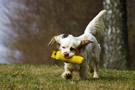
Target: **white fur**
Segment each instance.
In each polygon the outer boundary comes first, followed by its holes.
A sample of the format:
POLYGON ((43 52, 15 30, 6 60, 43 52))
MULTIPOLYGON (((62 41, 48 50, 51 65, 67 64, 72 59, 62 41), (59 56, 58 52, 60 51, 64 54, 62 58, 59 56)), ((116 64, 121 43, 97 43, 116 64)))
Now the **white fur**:
POLYGON ((93 77, 94 78, 99 78, 99 72, 98 74, 99 68, 99 64, 100 60, 99 60, 101 48, 100 49, 100 45, 96 39, 93 35, 99 32, 100 33, 104 31, 104 28, 103 17, 106 11, 107 10, 103 10, 89 23, 84 32, 84 34, 82 34, 82 35, 78 37, 75 37, 71 35, 67 36, 69 37, 63 38, 62 37, 63 35, 62 34, 58 36, 56 36, 54 37, 56 42, 60 44, 59 50, 60 49, 62 51, 62 55, 64 56, 64 52, 70 53, 69 54, 69 58, 73 56, 74 55, 79 55, 84 57, 85 59, 83 63, 79 65, 78 64, 64 63, 65 64, 64 68, 65 70, 63 74, 62 75, 63 78, 68 78, 66 77, 71 76, 73 71, 78 71, 80 76, 81 81, 82 80, 87 79, 88 66, 93 69, 94 72, 93 77), (88 40, 93 42, 94 43, 90 43, 85 46, 85 48, 78 53, 74 50, 72 52, 71 47, 75 49, 79 49, 77 47, 82 43, 80 42, 84 40, 88 40))

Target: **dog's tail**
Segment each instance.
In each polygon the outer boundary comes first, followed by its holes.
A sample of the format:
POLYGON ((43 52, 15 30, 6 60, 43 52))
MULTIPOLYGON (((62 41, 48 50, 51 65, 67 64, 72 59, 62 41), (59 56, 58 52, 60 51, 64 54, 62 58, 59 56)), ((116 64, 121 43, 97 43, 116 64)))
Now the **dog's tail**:
POLYGON ((98 15, 88 24, 86 28, 84 33, 89 33, 94 34, 98 33, 103 34, 104 32, 104 27, 103 16, 105 15, 106 11, 107 10, 104 10, 100 11, 98 15))

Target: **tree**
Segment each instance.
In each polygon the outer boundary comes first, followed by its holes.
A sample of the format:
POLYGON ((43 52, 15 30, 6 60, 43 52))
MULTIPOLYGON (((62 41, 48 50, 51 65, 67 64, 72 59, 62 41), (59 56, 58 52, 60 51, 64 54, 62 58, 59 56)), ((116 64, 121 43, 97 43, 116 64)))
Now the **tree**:
POLYGON ((105 19, 106 19, 105 22, 106 26, 105 33, 104 41, 105 53, 105 61, 106 59, 105 67, 107 68, 124 69, 130 66, 130 61, 128 53, 128 37, 127 24, 127 20, 126 13, 127 15, 126 8, 126 0, 105 0, 103 1, 104 9, 108 10, 107 11, 107 13, 105 19))

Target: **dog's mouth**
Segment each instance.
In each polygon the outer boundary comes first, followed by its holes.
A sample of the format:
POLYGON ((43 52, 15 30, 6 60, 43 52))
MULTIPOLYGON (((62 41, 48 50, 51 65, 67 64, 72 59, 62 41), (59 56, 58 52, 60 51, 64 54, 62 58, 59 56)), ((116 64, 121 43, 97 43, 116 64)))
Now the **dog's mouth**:
MULTIPOLYGON (((73 57, 71 56, 72 57, 67 56, 64 58, 69 59, 73 57)), ((65 61, 65 63, 69 63, 71 62, 65 61)))
POLYGON ((69 54, 67 55, 66 55, 62 54, 63 57, 67 59, 70 59, 74 56, 69 54))
POLYGON ((63 56, 67 59, 69 59, 73 57, 67 56, 63 56))
POLYGON ((63 58, 70 59, 74 56, 66 56, 62 55, 65 57, 63 58))

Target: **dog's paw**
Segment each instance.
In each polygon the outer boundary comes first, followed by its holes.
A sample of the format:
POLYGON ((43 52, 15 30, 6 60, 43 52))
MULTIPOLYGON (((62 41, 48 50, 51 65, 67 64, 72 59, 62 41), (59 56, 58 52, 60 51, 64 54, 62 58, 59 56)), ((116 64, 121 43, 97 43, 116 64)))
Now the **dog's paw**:
POLYGON ((63 78, 68 79, 72 79, 72 75, 71 72, 65 72, 62 76, 63 78))

